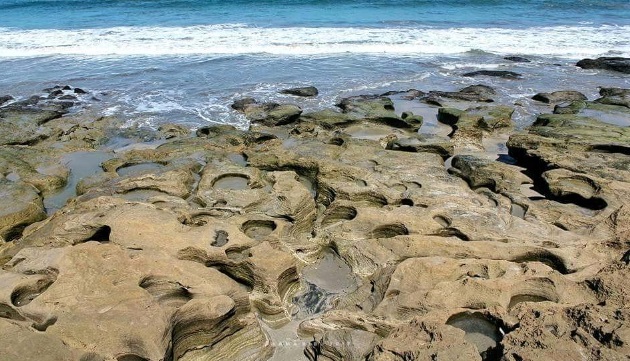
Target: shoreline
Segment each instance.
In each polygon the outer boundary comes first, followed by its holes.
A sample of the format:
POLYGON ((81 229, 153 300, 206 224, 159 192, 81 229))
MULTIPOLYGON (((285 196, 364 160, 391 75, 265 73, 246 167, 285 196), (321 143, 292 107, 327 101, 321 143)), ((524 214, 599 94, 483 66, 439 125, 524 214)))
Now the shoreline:
POLYGON ((342 98, 362 94, 380 94, 391 90, 456 91, 466 86, 481 83, 492 87, 497 90, 496 101, 509 103, 522 102, 514 119, 520 128, 532 123, 538 111, 528 113, 523 110, 536 108, 536 103, 529 98, 538 92, 549 92, 564 88, 575 88, 592 100, 599 97, 597 86, 628 88, 630 83, 623 73, 605 73, 595 70, 581 69, 575 65, 577 60, 531 57, 529 63, 506 60, 503 55, 471 53, 450 57, 365 57, 358 54, 333 57, 288 57, 248 56, 207 59, 202 57, 136 58, 103 59, 78 57, 74 58, 53 57, 45 59, 3 63, 12 70, 0 84, 0 93, 27 96, 55 84, 72 84, 85 87, 96 100, 86 99, 86 104, 105 115, 115 116, 127 121, 125 126, 141 125, 156 128, 163 124, 175 121, 192 128, 213 124, 234 124, 245 130, 248 126, 247 120, 231 111, 230 104, 241 97, 252 96, 260 101, 297 102, 289 96, 277 92, 284 88, 307 85, 317 86, 321 91, 317 97, 299 100, 297 104, 306 112, 329 108, 342 98), (462 74, 482 70, 512 71, 525 76, 513 80, 489 77, 466 77, 462 74))
POLYGON ((627 291, 630 257, 630 167, 630 89, 602 88, 596 100, 564 85, 521 105, 494 100, 497 90, 484 85, 487 74, 456 90, 408 90, 344 97, 324 110, 305 112, 295 101, 279 103, 242 97, 231 106, 252 123, 246 132, 227 125, 201 126, 194 132, 178 123, 161 124, 159 128, 123 127, 124 120, 84 111, 66 113, 86 90, 70 86, 49 89, 50 98, 0 104, 3 132, 0 138, 0 186, 7 209, 0 213, 1 259, 0 327, 3 359, 29 359, 45 350, 49 359, 133 360, 183 359, 293 360, 300 354, 311 360, 365 359, 376 360, 402 359, 400 355, 448 360, 579 359, 584 353, 605 361, 630 354, 629 297, 627 291), (520 109, 537 117, 526 129, 513 122, 520 109), (32 340, 38 347, 27 346, 18 340, 32 340))

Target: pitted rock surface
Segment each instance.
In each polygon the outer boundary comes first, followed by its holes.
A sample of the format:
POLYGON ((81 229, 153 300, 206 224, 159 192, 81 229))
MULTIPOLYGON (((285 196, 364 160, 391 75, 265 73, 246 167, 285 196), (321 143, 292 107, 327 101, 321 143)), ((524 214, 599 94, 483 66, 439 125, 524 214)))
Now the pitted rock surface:
MULTIPOLYGON (((57 136, 53 134, 27 146, 23 163, 9 157, 17 145, 2 145, 0 189, 11 191, 15 211, 0 213, 0 230, 12 237, 0 247, 0 347, 0 359, 167 360, 267 360, 289 353, 313 360, 486 360, 565 359, 624 360, 630 352, 628 273, 630 181, 628 129, 579 114, 543 114, 524 132, 512 129, 512 106, 475 104, 465 110, 441 108, 439 118, 454 129, 449 137, 419 135, 420 118, 397 113, 392 100, 384 96, 362 96, 342 99, 339 112, 331 109, 304 114, 293 106, 260 104, 247 99, 234 106, 257 121, 248 132, 225 126, 199 128, 196 138, 176 129, 152 135, 161 143, 118 150, 101 165, 102 171, 78 182, 76 196, 54 214, 46 216, 41 201, 66 181, 68 169, 41 169, 37 153, 57 160, 64 151, 45 153, 43 149, 56 142, 68 151, 95 149, 107 136, 107 119, 89 128, 81 118, 54 119, 38 126, 75 129, 57 136), (509 133, 510 164, 497 161, 484 152, 484 138, 509 133)), ((469 93, 484 98, 491 90, 477 85, 469 93)))

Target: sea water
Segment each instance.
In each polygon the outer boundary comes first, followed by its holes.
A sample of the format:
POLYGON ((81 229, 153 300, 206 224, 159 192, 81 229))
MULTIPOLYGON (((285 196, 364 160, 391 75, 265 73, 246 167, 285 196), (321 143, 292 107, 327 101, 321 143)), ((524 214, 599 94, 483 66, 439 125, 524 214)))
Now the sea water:
POLYGON ((625 74, 576 68, 575 64, 580 58, 606 56, 630 56, 630 0, 474 0, 470 1, 378 0, 235 0, 0 0, 0 95, 10 94, 18 98, 36 94, 46 87, 69 84, 90 91, 84 103, 106 114, 122 117, 127 123, 154 127, 166 122, 176 122, 193 128, 210 124, 231 124, 245 129, 248 121, 228 107, 236 98, 252 96, 260 100, 296 102, 307 111, 330 107, 343 96, 409 89, 453 91, 468 85, 482 83, 497 88, 499 100, 512 103, 528 99, 537 92, 570 89, 580 90, 592 99, 597 96, 598 86, 630 87, 630 77, 625 74), (521 80, 462 77, 463 73, 480 69, 507 70, 524 74, 521 80), (314 84, 321 94, 313 99, 298 99, 277 93, 282 88, 314 84), (530 63, 517 63, 502 59, 510 54, 529 58, 530 63))

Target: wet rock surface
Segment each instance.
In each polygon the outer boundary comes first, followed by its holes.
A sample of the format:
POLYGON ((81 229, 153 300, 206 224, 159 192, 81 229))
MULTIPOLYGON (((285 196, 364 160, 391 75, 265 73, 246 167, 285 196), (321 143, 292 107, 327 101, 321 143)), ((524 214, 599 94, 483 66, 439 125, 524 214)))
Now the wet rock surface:
MULTIPOLYGON (((630 128, 618 123, 628 115, 626 105, 557 95, 556 114, 540 114, 530 128, 515 131, 512 104, 487 104, 496 90, 479 84, 453 92, 408 91, 343 98, 334 108, 302 113, 299 104, 260 103, 247 97, 232 106, 253 121, 248 132, 228 126, 205 126, 192 133, 170 124, 158 130, 131 129, 114 132, 121 122, 85 112, 59 113, 36 98, 27 112, 24 103, 0 107, 1 120, 24 132, 3 133, 0 148, 0 190, 4 201, 0 214, 0 290, 0 359, 165 360, 489 360, 566 359, 625 360, 630 352, 629 304, 630 194, 630 128), (427 95, 450 106, 431 105, 432 117, 416 115, 403 107, 426 103, 427 95), (449 129, 448 135, 418 133, 429 123, 449 129), (108 144, 124 136, 129 142, 112 149, 108 144), (505 142, 503 151, 490 146, 497 141, 505 142)), ((77 87, 51 87, 52 100, 86 91, 77 87)), ((601 98, 623 99, 627 94, 624 89, 602 88, 601 98)))
POLYGON ((600 69, 630 74, 630 58, 616 57, 602 57, 595 59, 584 59, 579 61, 576 65, 579 67, 586 69, 600 69))
POLYGON ((466 73, 461 76, 470 77, 485 76, 505 78, 506 79, 517 79, 522 77, 522 75, 518 73, 510 71, 496 70, 480 70, 466 73))
POLYGON ((305 97, 312 97, 317 96, 319 92, 317 88, 313 86, 306 86, 304 87, 300 87, 285 89, 281 91, 282 94, 286 94, 291 95, 305 97))

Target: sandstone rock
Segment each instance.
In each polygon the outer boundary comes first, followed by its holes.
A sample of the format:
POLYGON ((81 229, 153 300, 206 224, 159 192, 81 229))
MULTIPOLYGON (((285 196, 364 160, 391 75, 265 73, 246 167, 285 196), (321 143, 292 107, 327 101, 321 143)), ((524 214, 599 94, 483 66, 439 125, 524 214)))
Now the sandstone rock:
POLYGON ((584 353, 592 354, 594 360, 622 360, 627 352, 625 344, 620 337, 625 338, 624 331, 618 332, 613 331, 619 323, 611 313, 595 306, 580 305, 566 310, 556 307, 546 307, 539 311, 519 314, 520 326, 515 330, 507 334, 503 342, 505 348, 504 353, 507 360, 540 359, 557 360, 564 360, 574 358, 581 358, 584 353), (539 327, 542 323, 546 327, 539 327))
POLYGON ((30 224, 45 218, 46 216, 41 198, 33 186, 20 182, 12 182, 5 180, 0 180, 0 196, 4 199, 10 200, 9 202, 5 202, 0 213, 0 238, 8 242, 20 237, 24 227, 30 224))
POLYGON ((471 108, 464 111, 452 108, 440 108, 438 112, 438 121, 449 125, 454 128, 450 136, 459 146, 479 149, 483 149, 482 141, 483 135, 483 131, 488 131, 492 132, 504 128, 509 129, 512 125, 511 117, 514 111, 513 108, 505 106, 480 106, 482 107, 471 108))
MULTIPOLYGON (((102 164, 104 174, 82 181, 79 195, 46 220, 27 225, 20 238, 0 246, 0 334, 1 358, 99 359, 266 360, 275 352, 304 347, 308 358, 321 360, 362 359, 568 359, 591 355, 593 359, 624 359, 630 333, 626 324, 629 229, 630 217, 626 205, 630 200, 626 128, 575 115, 541 114, 531 128, 512 136, 508 144, 514 165, 493 160, 470 145, 511 128, 512 108, 505 106, 439 110, 441 121, 455 128, 451 139, 414 133, 420 120, 407 112, 403 120, 394 112, 392 99, 370 96, 346 99, 342 114, 330 111, 301 115, 297 124, 288 126, 260 123, 250 133, 228 126, 200 127, 196 137, 177 136, 157 147, 123 147, 102 164)), ((65 150, 87 145, 82 128, 99 139, 111 121, 91 126, 84 119, 65 117, 41 125, 48 129, 61 129, 69 143, 60 143, 52 136, 35 146, 0 146, 0 184, 39 184, 38 189, 53 189, 53 173, 64 179, 62 170, 40 168, 44 163, 57 164, 63 151, 45 148, 54 143, 65 150)), ((488 96, 490 89, 476 85, 459 93, 488 96)), ((241 110, 255 113, 267 105, 245 102, 241 110)), ((588 103, 591 114, 607 111, 608 106, 588 103)))
POLYGON ((464 341, 462 336, 463 332, 459 330, 452 329, 435 323, 423 322, 417 320, 413 320, 406 325, 402 326, 397 329, 388 337, 377 345, 372 353, 368 356, 367 360, 385 360, 389 361, 410 359, 415 360, 427 359, 440 360, 481 360, 481 358, 473 345, 464 341))
POLYGON ((564 91, 557 91, 550 93, 539 93, 533 96, 532 99, 546 103, 556 103, 568 101, 586 101, 587 97, 583 94, 577 91, 569 90, 564 91))
POLYGON ((519 168, 502 163, 483 159, 469 155, 455 155, 452 160, 452 165, 458 172, 457 174, 466 179, 470 186, 474 189, 481 187, 487 187, 498 193, 506 194, 518 190, 521 184, 533 182, 528 177, 519 172, 519 168))
POLYGON ((0 357, 4 360, 19 360, 27 359, 52 361, 66 359, 90 359, 98 360, 99 355, 90 353, 71 347, 53 336, 48 335, 42 332, 37 333, 32 331, 27 325, 19 325, 7 320, 0 319, 0 335, 4 341, 2 349, 0 349, 0 357), (96 358, 89 358, 93 355, 96 358))
POLYGON ((190 130, 182 125, 174 124, 164 124, 157 128, 159 133, 166 139, 170 139, 178 137, 184 137, 190 135, 190 130))
POLYGON ((352 329, 342 329, 340 330, 331 330, 325 333, 320 340, 311 342, 305 353, 309 360, 332 360, 336 361, 347 360, 365 360, 373 348, 379 337, 373 333, 365 331, 352 329))
POLYGON ((0 145, 8 145, 21 144, 25 145, 34 144, 53 135, 51 131, 47 129, 40 128, 40 126, 63 115, 63 111, 53 110, 46 110, 23 108, 13 107, 12 103, 11 108, 7 107, 0 109, 0 124, 2 124, 3 131, 0 135, 0 145))
POLYGON ((435 137, 430 137, 419 135, 415 135, 414 137, 402 138, 396 140, 392 149, 397 150, 411 152, 425 152, 437 154, 445 160, 454 154, 454 146, 447 138, 435 137))
POLYGON ((64 186, 69 175, 68 169, 61 164, 61 158, 57 151, 50 149, 35 149, 31 147, 15 146, 5 146, 0 148, 0 173, 11 176, 16 179, 31 185, 38 191, 45 194, 50 193, 64 186))
POLYGON ((393 102, 390 98, 382 96, 352 96, 354 97, 344 98, 336 105, 341 108, 342 112, 356 118, 365 118, 371 120, 380 121, 385 123, 389 122, 400 123, 400 118, 395 114, 393 102))
POLYGON ((401 118, 407 123, 411 125, 415 125, 414 128, 420 128, 423 123, 423 117, 419 115, 414 115, 412 112, 408 111, 401 114, 401 118))
POLYGON ((255 123, 261 123, 267 126, 277 126, 291 123, 297 120, 302 112, 301 108, 295 105, 289 104, 265 103, 263 104, 250 104, 245 107, 244 112, 247 119, 255 123))
POLYGON ((336 127, 342 127, 348 125, 357 121, 357 119, 345 113, 341 113, 330 109, 325 109, 325 110, 314 112, 302 114, 300 119, 306 121, 318 124, 328 129, 332 129, 336 127))
POLYGON ((576 65, 581 68, 588 69, 600 69, 614 71, 623 73, 630 74, 630 58, 616 57, 602 57, 595 59, 583 59, 579 61, 576 65))
POLYGON ((507 143, 510 150, 510 155, 520 160, 531 162, 531 167, 540 167, 544 168, 549 164, 578 172, 586 172, 623 181, 627 179, 625 154, 627 153, 628 131, 624 128, 601 122, 596 119, 587 117, 562 114, 545 114, 539 116, 528 134, 521 134, 513 135, 507 143))

